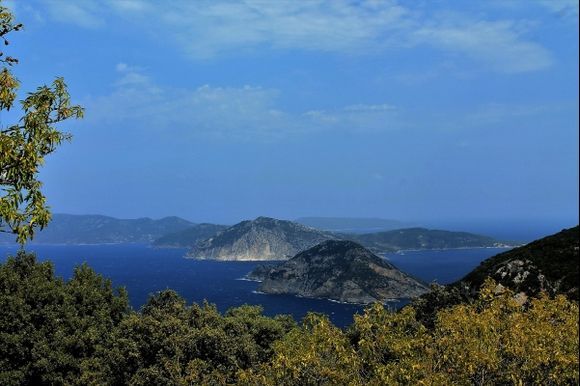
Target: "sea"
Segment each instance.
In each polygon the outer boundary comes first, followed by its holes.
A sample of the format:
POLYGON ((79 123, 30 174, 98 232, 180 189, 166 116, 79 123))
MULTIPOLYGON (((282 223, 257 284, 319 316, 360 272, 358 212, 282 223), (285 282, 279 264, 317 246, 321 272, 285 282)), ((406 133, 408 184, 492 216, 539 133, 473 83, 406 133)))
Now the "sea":
MULTIPOLYGON (((244 276, 262 262, 235 262, 201 261, 184 258, 186 249, 161 249, 141 244, 71 245, 55 245, 27 244, 26 251, 35 253, 40 261, 50 260, 54 265, 56 275, 67 279, 71 277, 75 267, 85 262, 97 272, 110 279, 115 287, 123 286, 128 290, 131 306, 138 311, 152 294, 165 289, 174 289, 190 303, 207 301, 216 304, 220 311, 245 304, 262 305, 265 315, 291 314, 298 322, 310 311, 326 314, 336 326, 345 327, 352 323, 354 314, 364 312, 364 306, 321 299, 309 299, 286 295, 261 294, 258 290, 259 283, 246 280, 244 276)), ((450 283, 461 278, 487 258, 506 250, 505 248, 478 248, 474 249, 432 250, 407 251, 387 254, 383 257, 402 270, 426 282, 450 283)), ((15 245, 0 245, 0 261, 4 262, 9 255, 14 255, 19 247, 15 245)), ((408 300, 400 300, 386 303, 389 308, 396 309, 408 304, 408 300)))

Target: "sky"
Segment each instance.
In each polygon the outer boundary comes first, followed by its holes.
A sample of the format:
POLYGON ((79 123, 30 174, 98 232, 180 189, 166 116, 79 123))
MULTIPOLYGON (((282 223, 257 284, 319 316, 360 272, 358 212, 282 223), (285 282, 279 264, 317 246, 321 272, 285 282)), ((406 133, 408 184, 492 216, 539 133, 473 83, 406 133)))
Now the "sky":
MULTIPOLYGON (((420 222, 503 221, 551 221, 570 226, 578 222, 579 175, 578 162, 578 1, 515 1, 284 1, 5 0, 25 30, 11 34, 6 52, 21 61, 13 70, 22 84, 20 97, 60 75, 66 79, 73 101, 85 107, 85 119, 58 126, 75 137, 48 157, 40 175, 50 207, 56 213, 101 214, 124 218, 178 216, 197 222, 233 223, 262 215, 290 219, 307 216, 378 217, 420 222)), ((3 127, 19 118, 17 110, 0 117, 3 127)))

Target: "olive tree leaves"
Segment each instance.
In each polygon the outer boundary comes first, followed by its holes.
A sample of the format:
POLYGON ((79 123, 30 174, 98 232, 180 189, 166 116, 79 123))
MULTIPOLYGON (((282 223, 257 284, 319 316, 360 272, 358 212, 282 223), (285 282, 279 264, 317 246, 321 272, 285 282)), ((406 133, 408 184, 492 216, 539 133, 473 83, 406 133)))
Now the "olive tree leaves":
MULTIPOLYGON (((23 115, 18 123, 0 127, 0 232, 15 234, 18 242, 23 245, 26 241, 33 238, 35 229, 45 227, 51 219, 51 213, 41 190, 42 184, 38 178, 39 169, 44 163, 45 156, 55 151, 62 142, 71 139, 70 134, 57 130, 55 125, 70 118, 82 118, 83 110, 80 106, 71 104, 66 84, 62 78, 56 78, 50 86, 41 86, 34 92, 28 93, 26 98, 20 102, 23 115)), ((0 61, 3 65, 0 75, 0 112, 14 108, 19 83, 10 70, 11 66, 18 63, 17 59, 0 52, 0 61)), ((7 34, 22 29, 22 25, 15 23, 13 16, 8 9, 0 5, 0 38, 8 45, 7 34)))

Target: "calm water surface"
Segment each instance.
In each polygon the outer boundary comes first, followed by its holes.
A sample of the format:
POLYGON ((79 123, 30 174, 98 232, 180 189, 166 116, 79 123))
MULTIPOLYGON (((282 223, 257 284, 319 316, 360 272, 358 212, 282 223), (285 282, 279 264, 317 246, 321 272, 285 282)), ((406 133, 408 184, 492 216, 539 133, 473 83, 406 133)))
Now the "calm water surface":
MULTIPOLYGON (((129 244, 123 245, 36 245, 32 244, 27 246, 27 250, 36 253, 39 260, 49 260, 54 263, 56 275, 67 279, 71 277, 74 267, 86 261, 96 271, 111 279, 115 286, 124 286, 128 289, 131 305, 137 310, 144 304, 151 293, 169 288, 175 290, 186 298, 188 302, 201 302, 205 299, 216 304, 222 312, 231 307, 247 304, 255 304, 262 305, 266 315, 291 314, 299 321, 309 310, 327 314, 335 324, 343 327, 351 324, 353 314, 362 312, 363 306, 339 303, 321 299, 307 299, 284 295, 267 295, 256 292, 259 283, 242 280, 243 276, 259 264, 258 262, 232 262, 198 261, 183 258, 186 249, 157 249, 144 245, 129 244)), ((506 249, 492 248, 494 249, 473 249, 434 251, 412 251, 384 256, 400 269, 428 282, 435 280, 443 284, 459 279, 485 259, 506 249)), ((15 253, 19 247, 10 245, 0 245, 0 260, 4 261, 7 256, 15 253)), ((406 301, 390 303, 394 307, 401 307, 406 301)))

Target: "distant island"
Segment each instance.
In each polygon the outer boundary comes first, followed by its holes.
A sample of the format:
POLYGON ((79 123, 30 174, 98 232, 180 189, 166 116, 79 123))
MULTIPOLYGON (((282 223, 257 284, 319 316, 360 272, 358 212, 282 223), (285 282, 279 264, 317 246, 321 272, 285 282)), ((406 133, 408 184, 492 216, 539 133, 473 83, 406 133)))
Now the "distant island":
MULTIPOLYGON (((54 214, 49 226, 36 234, 32 242, 46 244, 86 244, 141 243, 151 243, 164 235, 184 230, 195 224, 178 217, 167 217, 156 220, 149 218, 127 219, 121 219, 100 215, 86 215, 54 214)), ((16 241, 12 234, 0 234, 0 241, 10 243, 16 241)))
POLYGON ((260 282, 259 291, 269 294, 289 294, 303 297, 328 299, 342 302, 359 303, 383 302, 389 299, 419 297, 412 302, 421 317, 428 324, 433 322, 432 318, 439 309, 462 303, 470 303, 477 295, 486 278, 492 278, 497 284, 496 292, 507 288, 524 300, 529 296, 537 296, 543 291, 550 295, 563 294, 569 298, 577 301, 579 297, 580 258, 579 253, 579 228, 577 226, 500 254, 487 259, 462 279, 447 286, 435 286, 432 293, 426 284, 404 273, 360 244, 346 240, 328 240, 304 251, 285 262, 260 265, 246 275, 248 279, 260 282))
POLYGON ((156 247, 165 248, 193 248, 200 242, 207 239, 228 228, 228 226, 205 223, 197 224, 183 230, 165 235, 153 241, 152 245, 156 247))
MULTIPOLYGON (((265 217, 259 217, 253 220, 246 220, 232 226, 206 223, 196 224, 178 217, 167 217, 157 220, 148 218, 130 219, 119 219, 107 216, 55 214, 49 227, 37 233, 32 242, 42 244, 111 244, 134 243, 148 244, 160 248, 187 248, 186 257, 197 259, 236 260, 288 260, 298 253, 327 240, 350 240, 360 244, 376 253, 381 253, 422 249, 441 249, 507 247, 518 245, 518 243, 502 241, 486 236, 463 232, 455 232, 422 228, 409 228, 370 233, 355 233, 333 232, 304 225, 296 222, 265 217)), ((392 220, 371 219, 354 219, 351 224, 369 225, 392 220)), ((13 243, 15 238, 8 234, 0 234, 0 242, 13 243)), ((348 219, 334 218, 325 218, 332 224, 346 224, 348 219)))
POLYGON ((291 259, 279 265, 271 267, 261 266, 248 275, 251 279, 261 280, 259 291, 270 294, 288 294, 312 298, 323 298, 342 302, 366 304, 378 301, 383 302, 391 299, 410 298, 418 296, 429 291, 427 285, 401 271, 394 266, 357 243, 346 240, 328 240, 298 254, 291 259))
POLYGON ((366 234, 349 234, 328 232, 305 226, 294 222, 264 217, 259 217, 254 220, 245 221, 220 231, 206 240, 198 241, 187 254, 188 258, 203 259, 228 260, 288 260, 298 253, 327 240, 349 240, 358 243, 376 253, 382 253, 414 249, 444 249, 467 248, 502 247, 512 246, 510 244, 485 236, 462 232, 454 232, 421 228, 413 228, 366 234))
POLYGON ((378 253, 408 250, 456 249, 465 248, 500 247, 512 247, 518 243, 497 240, 491 237, 471 233, 428 229, 424 228, 409 228, 389 231, 357 235, 343 235, 342 238, 353 240, 378 253))
POLYGON ((198 243, 187 253, 187 257, 197 259, 230 260, 242 261, 255 260, 287 260, 300 252, 327 240, 338 238, 334 234, 314 229, 294 222, 266 217, 259 217, 254 220, 243 221, 226 229, 207 239, 198 243))
POLYGON ((339 217, 301 217, 293 221, 313 228, 329 231, 344 233, 368 233, 385 231, 412 227, 418 225, 416 224, 390 219, 375 218, 339 217))

